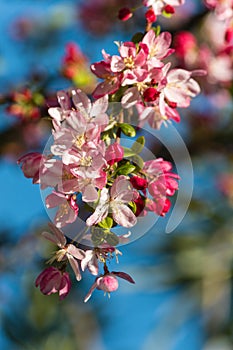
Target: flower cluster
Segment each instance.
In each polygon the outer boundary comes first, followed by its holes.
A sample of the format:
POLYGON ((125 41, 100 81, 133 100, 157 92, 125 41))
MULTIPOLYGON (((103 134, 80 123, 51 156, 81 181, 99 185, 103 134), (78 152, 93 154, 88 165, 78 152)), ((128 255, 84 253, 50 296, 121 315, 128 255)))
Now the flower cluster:
POLYGON ((130 108, 136 105, 139 115, 139 125, 142 126, 147 120, 152 128, 159 128, 162 122, 173 119, 178 122, 180 117, 176 107, 187 108, 190 104, 191 99, 197 95, 200 91, 199 84, 191 77, 205 73, 200 70, 190 72, 183 69, 170 69, 171 63, 164 64, 163 60, 173 53, 174 49, 170 48, 172 38, 170 32, 164 32, 156 36, 155 32, 152 28, 146 34, 139 43, 130 42, 118 43, 119 55, 115 55, 111 56, 103 51, 104 60, 91 65, 92 72, 98 77, 105 80, 98 84, 92 95, 97 99, 107 95, 113 95, 117 93, 118 100, 121 101, 123 108, 130 108))
POLYGON ((124 279, 131 283, 135 283, 134 281, 127 273, 116 271, 109 272, 106 264, 108 260, 120 253, 117 249, 106 244, 92 250, 84 250, 77 247, 74 243, 67 243, 67 240, 63 233, 54 224, 48 224, 52 232, 43 232, 43 236, 50 241, 58 246, 59 248, 49 262, 57 265, 55 266, 51 266, 42 271, 37 278, 35 282, 36 287, 40 287, 41 292, 46 295, 49 295, 57 292, 61 301, 69 294, 71 287, 71 280, 70 275, 66 270, 69 263, 78 281, 82 280, 81 272, 87 269, 92 275, 97 276, 95 281, 93 285, 84 300, 86 302, 89 300, 95 288, 102 290, 110 295, 110 293, 118 289, 118 283, 117 276, 124 279), (99 274, 99 262, 104 265, 104 274, 97 275, 99 274))
MULTIPOLYGON (((112 56, 103 51, 103 60, 91 65, 91 71, 99 78, 104 79, 96 87, 93 93, 94 101, 81 90, 72 88, 57 94, 59 106, 49 108, 48 112, 52 122, 52 139, 44 153, 32 152, 20 158, 19 163, 25 176, 32 179, 34 184, 39 184, 42 190, 46 190, 45 206, 54 213, 53 222, 50 226, 52 233, 44 231, 43 236, 58 246, 58 250, 49 262, 52 266, 45 269, 37 278, 36 285, 46 295, 58 293, 61 300, 70 292, 71 282, 68 265, 73 269, 77 282, 82 278, 81 271, 88 270, 92 275, 97 276, 84 301, 88 300, 96 288, 110 294, 118 288, 118 277, 134 283, 133 279, 125 272, 109 271, 108 266, 109 261, 120 253, 116 246, 127 241, 131 233, 128 229, 137 227, 138 222, 142 223, 150 212, 156 218, 165 216, 171 206, 170 199, 178 189, 179 175, 172 172, 172 164, 162 158, 155 158, 144 161, 142 152, 146 141, 141 129, 141 136, 137 137, 137 132, 147 121, 152 128, 159 128, 162 122, 172 119, 176 121, 181 120, 177 108, 187 108, 192 98, 200 92, 199 84, 193 79, 193 75, 203 74, 202 69, 191 72, 181 68, 171 69, 171 63, 163 61, 175 51, 170 47, 172 39, 169 32, 159 33, 155 27, 147 31, 146 35, 140 34, 130 42, 118 43, 119 54, 112 56), (63 234, 61 228, 74 230, 70 224, 77 222, 83 227, 72 240, 63 234), (123 235, 116 234, 118 228, 125 228, 127 233, 123 235), (131 116, 136 117, 136 128, 130 124, 131 116), (103 264, 103 273, 99 272, 99 264, 103 264)), ((84 62, 74 45, 68 45, 64 64, 64 72, 72 77, 73 69, 84 62)), ((158 12, 165 9, 158 6, 179 5, 184 1, 149 1, 147 6, 156 6, 158 12)))
POLYGON ((168 207, 167 196, 173 195, 178 188, 177 182, 178 176, 169 172, 172 165, 161 158, 144 162, 139 155, 144 145, 144 137, 140 137, 130 149, 123 147, 116 138, 109 144, 109 136, 115 128, 116 134, 123 130, 133 128, 129 125, 112 120, 106 113, 108 106, 107 95, 92 103, 82 91, 72 89, 69 94, 61 91, 58 95, 60 106, 49 109, 53 124, 53 143, 50 148, 50 155, 31 153, 19 159, 25 176, 33 179, 33 183, 39 183, 42 189, 51 188, 52 192, 46 197, 46 208, 58 208, 54 220, 57 227, 62 227, 75 221, 79 213, 78 199, 81 198, 81 205, 85 203, 87 210, 91 214, 86 220, 86 226, 97 225, 107 218, 111 218, 113 226, 117 224, 128 228, 134 226, 137 221, 136 214, 138 204, 143 202, 145 209, 154 211, 159 215, 164 215, 164 207, 168 207), (137 155, 137 162, 132 158, 137 155), (75 107, 71 109, 71 101, 75 107))
POLYGON ((51 193, 46 196, 46 205, 48 209, 57 207, 57 211, 54 220, 54 225, 49 225, 54 234, 44 232, 44 237, 58 245, 59 250, 51 261, 61 264, 47 269, 41 273, 36 282, 44 294, 59 293, 61 299, 67 295, 71 285, 69 275, 65 272, 68 262, 74 271, 77 280, 81 280, 80 265, 83 270, 87 267, 92 274, 97 275, 98 271, 98 260, 104 263, 104 274, 98 277, 85 300, 87 301, 95 288, 110 292, 116 290, 118 286, 117 277, 124 278, 130 282, 134 281, 123 272, 109 272, 107 265, 109 254, 117 253, 116 245, 127 240, 127 236, 117 236, 111 229, 117 226, 128 228, 135 226, 139 216, 144 217, 150 211, 158 215, 164 216, 170 208, 169 196, 173 196, 178 187, 179 176, 171 172, 172 164, 159 158, 144 162, 140 155, 145 143, 144 137, 140 136, 133 144, 131 148, 121 146, 119 136, 121 132, 131 136, 135 136, 135 129, 127 123, 122 123, 116 118, 108 114, 108 97, 104 96, 93 103, 81 90, 73 89, 67 92, 62 91, 57 94, 60 107, 49 108, 49 113, 52 119, 53 127, 53 140, 48 153, 41 154, 36 152, 30 153, 22 157, 17 161, 21 164, 25 177, 33 179, 33 183, 40 184, 41 189, 50 189, 51 193), (76 246, 77 242, 68 244, 66 238, 59 229, 75 221, 78 217, 85 222, 86 229, 92 234, 84 236, 94 248, 86 250, 76 246), (81 212, 85 205, 85 218, 81 212))

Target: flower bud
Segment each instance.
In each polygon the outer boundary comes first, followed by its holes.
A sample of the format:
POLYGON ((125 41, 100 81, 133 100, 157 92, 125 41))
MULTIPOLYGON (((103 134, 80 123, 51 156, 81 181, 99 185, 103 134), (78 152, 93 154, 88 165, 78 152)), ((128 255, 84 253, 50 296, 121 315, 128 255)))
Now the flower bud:
POLYGON ((143 190, 147 188, 148 184, 147 180, 138 176, 134 176, 130 178, 130 181, 133 187, 138 190, 143 190))
POLYGON ((160 93, 157 89, 150 87, 151 88, 147 88, 144 92, 144 95, 143 95, 145 102, 150 102, 155 101, 158 97, 160 93))
POLYGON ((175 12, 175 11, 174 7, 170 5, 166 5, 163 10, 168 14, 174 14, 175 12))
POLYGON ((71 286, 71 282, 69 274, 66 272, 62 272, 58 269, 54 267, 51 266, 42 271, 41 273, 37 278, 35 282, 36 287, 40 286, 40 290, 43 294, 48 295, 58 292, 60 300, 63 300, 68 294, 70 290, 71 286))
POLYGON ((133 14, 129 8, 122 8, 119 10, 118 17, 121 21, 126 21, 132 17, 133 15, 133 14))
POLYGON ((156 21, 157 18, 153 10, 154 9, 150 9, 145 13, 145 17, 148 23, 152 23, 156 21))
POLYGON ((110 274, 106 274, 105 276, 98 278, 97 283, 97 289, 102 290, 109 293, 117 290, 118 288, 118 281, 116 277, 114 275, 110 274))

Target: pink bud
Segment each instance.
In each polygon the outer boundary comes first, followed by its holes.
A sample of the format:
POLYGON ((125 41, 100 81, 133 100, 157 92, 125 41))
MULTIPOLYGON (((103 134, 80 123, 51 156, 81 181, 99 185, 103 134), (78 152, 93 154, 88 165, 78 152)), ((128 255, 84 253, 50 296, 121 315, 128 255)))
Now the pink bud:
POLYGON ((70 290, 71 286, 71 282, 69 274, 66 272, 62 272, 58 269, 54 267, 51 266, 42 271, 40 275, 37 278, 35 282, 36 287, 40 286, 40 290, 43 294, 48 295, 58 292, 60 300, 63 300, 68 294, 70 290))
POLYGON ((163 10, 168 14, 174 14, 175 12, 175 11, 174 7, 170 5, 166 5, 163 10))
POLYGON ((156 21, 157 18, 153 10, 154 9, 150 9, 145 13, 145 17, 148 23, 152 23, 156 21))
POLYGON ((158 97, 160 93, 157 89, 150 87, 145 90, 143 95, 144 99, 146 102, 150 102, 155 101, 158 97))
POLYGON ((118 17, 121 21, 126 21, 132 17, 133 15, 133 14, 129 8, 122 8, 119 10, 118 17))
POLYGON ((138 190, 145 190, 143 189, 147 188, 148 184, 147 180, 138 176, 134 176, 130 178, 130 181, 133 187, 138 190))
POLYGON ((97 279, 97 289, 102 290, 109 293, 110 292, 116 291, 118 288, 118 281, 116 277, 114 275, 110 274, 106 274, 106 275, 97 279))
POLYGON ((105 157, 109 165, 113 165, 114 163, 118 162, 123 159, 124 153, 123 147, 119 145, 119 144, 115 142, 108 147, 106 151, 105 157))
POLYGON ((146 211, 144 210, 145 206, 145 201, 140 195, 134 202, 136 206, 136 210, 135 215, 137 218, 140 214, 140 216, 144 216, 146 215, 146 211))

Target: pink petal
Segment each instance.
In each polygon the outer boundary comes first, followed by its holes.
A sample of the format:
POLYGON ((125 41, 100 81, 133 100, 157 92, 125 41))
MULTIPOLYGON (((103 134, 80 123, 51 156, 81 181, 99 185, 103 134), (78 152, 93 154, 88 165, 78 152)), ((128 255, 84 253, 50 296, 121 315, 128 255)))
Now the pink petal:
POLYGON ((66 110, 70 109, 71 105, 69 96, 68 95, 65 91, 59 91, 57 94, 58 101, 60 105, 62 108, 62 109, 66 110))
POLYGON ((67 247, 67 253, 68 253, 74 257, 75 258, 79 260, 81 260, 85 258, 85 252, 81 249, 78 248, 72 244, 68 244, 67 247))
POLYGON ((127 228, 134 226, 137 222, 137 218, 136 217, 131 210, 126 205, 122 204, 111 205, 113 218, 115 221, 115 222, 124 227, 128 227, 127 228))
POLYGON ((48 225, 51 230, 54 234, 55 238, 56 237, 60 244, 60 247, 64 247, 65 246, 67 241, 66 242, 66 238, 61 230, 60 230, 52 223, 48 223, 48 225))
POLYGON ((98 200, 98 193, 95 187, 91 184, 90 184, 88 185, 84 188, 84 189, 82 193, 82 200, 85 202, 94 202, 98 200))
POLYGON ((72 99, 75 106, 78 111, 82 112, 89 113, 91 108, 91 102, 89 98, 88 98, 86 94, 79 89, 74 89, 76 90, 71 90, 72 95, 72 99))
POLYGON ((122 98, 121 103, 124 109, 125 108, 129 108, 133 106, 138 102, 141 100, 139 92, 137 88, 136 87, 132 87, 128 89, 127 89, 122 98))
POLYGON ((121 72, 125 67, 125 65, 123 59, 119 56, 113 55, 111 61, 111 71, 114 72, 121 72))
POLYGON ((107 80, 105 81, 97 85, 97 86, 92 95, 93 95, 94 98, 100 98, 106 95, 115 93, 119 88, 120 87, 120 83, 118 79, 117 78, 113 78, 115 79, 107 80))
POLYGON ((64 273, 63 273, 60 286, 59 289, 59 299, 62 300, 67 296, 71 288, 71 281, 68 273, 66 272, 64 273))
POLYGON ((77 260, 72 256, 68 254, 67 253, 67 257, 72 268, 75 274, 77 281, 80 281, 82 278, 79 267, 79 264, 77 260))
POLYGON ((93 292, 97 287, 97 282, 95 282, 91 287, 84 300, 85 303, 89 300, 93 292))

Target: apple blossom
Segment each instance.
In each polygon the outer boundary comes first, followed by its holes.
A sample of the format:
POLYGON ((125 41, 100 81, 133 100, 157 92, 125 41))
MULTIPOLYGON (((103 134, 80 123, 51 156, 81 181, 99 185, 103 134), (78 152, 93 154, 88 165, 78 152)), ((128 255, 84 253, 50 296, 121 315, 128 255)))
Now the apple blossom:
POLYGON ((138 194, 132 187, 129 181, 125 176, 122 175, 117 177, 112 186, 109 194, 109 190, 106 188, 102 189, 100 194, 100 198, 96 208, 93 214, 88 218, 86 222, 88 226, 96 225, 107 217, 108 213, 111 213, 116 223, 124 227, 131 227, 135 225, 137 220, 131 209, 126 205, 131 201, 137 198, 138 194))
POLYGON ((42 271, 38 277, 37 278, 35 282, 36 287, 40 287, 40 290, 43 294, 48 295, 55 293, 59 293, 59 299, 62 300, 67 296, 71 288, 71 282, 69 274, 67 272, 63 272, 56 268, 51 266, 42 271))
POLYGON ((77 280, 80 281, 82 277, 80 272, 79 263, 78 261, 81 261, 84 257, 85 259, 85 252, 81 249, 72 244, 67 244, 67 242, 66 238, 60 230, 54 225, 50 223, 49 226, 52 232, 53 233, 47 232, 43 232, 42 235, 48 240, 57 245, 60 249, 55 253, 55 257, 54 257, 49 261, 53 261, 56 260, 59 262, 63 261, 68 260, 75 274, 77 280))

